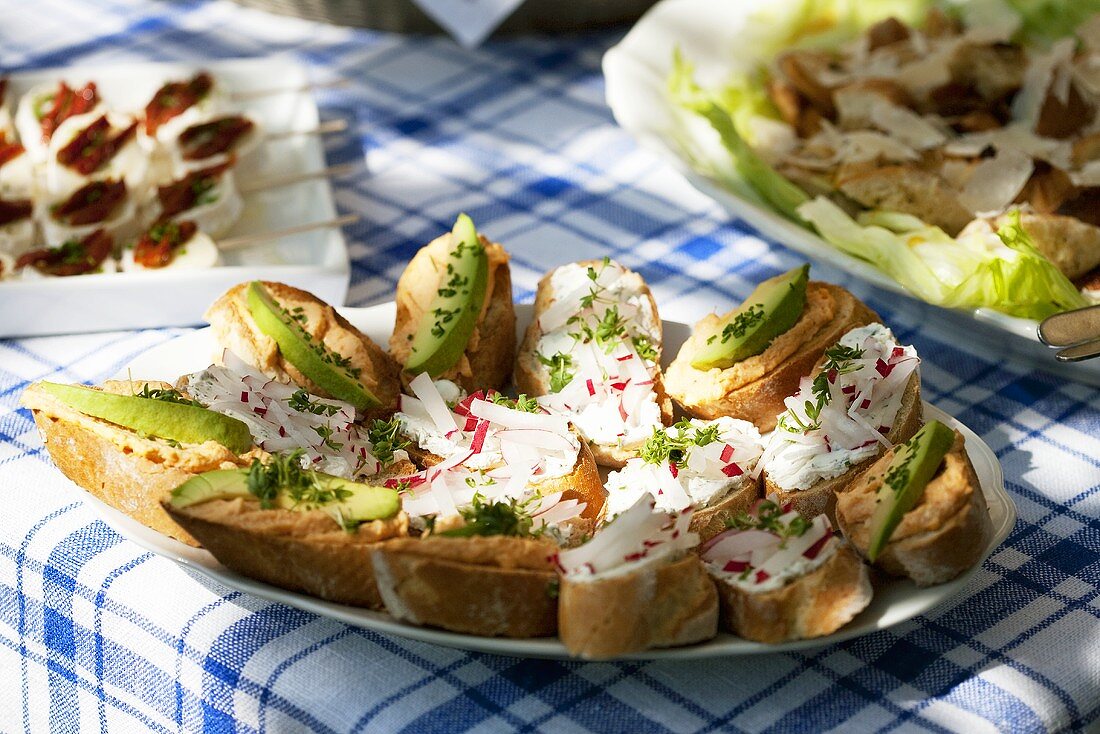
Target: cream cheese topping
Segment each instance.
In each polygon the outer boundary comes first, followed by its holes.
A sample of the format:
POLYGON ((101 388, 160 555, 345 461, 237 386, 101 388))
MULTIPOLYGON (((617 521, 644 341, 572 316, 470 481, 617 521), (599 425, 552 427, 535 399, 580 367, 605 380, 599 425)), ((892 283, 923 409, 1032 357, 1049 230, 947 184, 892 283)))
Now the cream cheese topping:
POLYGON ((771 434, 760 463, 770 480, 783 490, 805 490, 819 481, 837 477, 851 466, 876 455, 887 442, 885 438, 896 418, 910 377, 918 371, 919 359, 913 347, 899 345, 890 330, 881 324, 874 323, 851 330, 826 352, 825 369, 813 378, 803 377, 798 394, 785 399, 786 411, 780 415, 776 430, 771 434))

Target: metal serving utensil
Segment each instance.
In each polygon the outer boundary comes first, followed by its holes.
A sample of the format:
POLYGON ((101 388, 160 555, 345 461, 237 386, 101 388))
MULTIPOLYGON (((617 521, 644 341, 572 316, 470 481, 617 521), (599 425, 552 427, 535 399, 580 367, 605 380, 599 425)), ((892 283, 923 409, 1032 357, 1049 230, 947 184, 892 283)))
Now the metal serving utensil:
POLYGON ((1063 362, 1076 362, 1100 356, 1100 304, 1084 308, 1053 315, 1041 322, 1038 331, 1039 338, 1045 345, 1062 348, 1054 355, 1057 360, 1063 362))

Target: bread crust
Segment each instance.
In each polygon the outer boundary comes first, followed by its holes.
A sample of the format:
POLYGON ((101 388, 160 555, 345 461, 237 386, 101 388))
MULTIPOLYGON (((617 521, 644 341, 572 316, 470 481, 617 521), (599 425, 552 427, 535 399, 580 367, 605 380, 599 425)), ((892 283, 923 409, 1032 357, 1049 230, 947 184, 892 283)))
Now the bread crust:
MULTIPOLYGON (((501 390, 509 380, 516 349, 516 325, 508 254, 503 247, 479 235, 489 259, 489 277, 485 300, 476 326, 458 363, 435 379, 453 380, 468 392, 488 389, 501 390)), ((404 366, 410 355, 410 341, 439 286, 439 273, 434 263, 445 258, 450 251, 452 234, 445 233, 418 251, 406 267, 398 282, 395 295, 396 309, 395 327, 389 343, 390 353, 399 365, 404 366)), ((401 378, 405 386, 415 376, 402 371, 401 378)))
MULTIPOLYGON (((922 587, 949 581, 980 561, 993 532, 987 504, 977 476, 965 450, 965 439, 956 431, 956 439, 940 470, 929 483, 916 505, 907 512, 873 565, 894 576, 908 577, 922 587)), ((870 519, 874 512, 875 496, 883 481, 885 472, 896 451, 896 447, 889 450, 864 473, 848 490, 838 495, 836 513, 838 526, 852 545, 865 556, 870 540, 870 519)))
POLYGON ((606 659, 651 648, 687 645, 712 638, 717 632, 718 600, 715 588, 699 558, 692 553, 672 563, 661 560, 642 564, 626 573, 612 573, 585 581, 562 577, 559 610, 559 637, 571 654, 588 659, 606 659))
POLYGON ((807 305, 799 319, 787 332, 791 337, 780 336, 762 353, 725 369, 697 370, 690 363, 720 318, 711 314, 695 325, 692 335, 683 345, 665 375, 669 393, 684 412, 693 417, 708 420, 724 416, 748 420, 764 433, 774 429, 779 415, 785 410, 784 400, 798 390, 800 379, 811 372, 826 350, 852 329, 882 320, 877 314, 844 288, 812 280, 807 286, 807 305), (813 327, 818 309, 827 310, 830 316, 825 322, 813 327), (804 340, 792 338, 807 329, 811 330, 804 340))
POLYGON ((390 540, 371 549, 371 562, 386 609, 395 618, 415 624, 437 627, 456 632, 492 637, 526 638, 552 636, 557 632, 557 575, 552 560, 558 547, 548 541, 497 536, 460 538, 429 536, 421 539, 409 538, 390 540))
POLYGON ((281 509, 261 509, 258 501, 238 498, 213 500, 182 509, 173 508, 168 497, 161 503, 167 514, 188 531, 223 565, 240 574, 286 589, 338 603, 381 610, 382 603, 369 558, 370 550, 388 538, 407 534, 407 517, 401 512, 395 518, 364 523, 353 533, 341 529, 334 520, 322 511, 298 512, 281 509))
MULTIPOLYGON (((820 481, 804 490, 784 490, 769 479, 765 469, 764 473, 764 495, 777 494, 781 504, 789 503, 807 519, 824 513, 835 526, 837 522, 835 509, 837 493, 844 491, 864 473, 884 452, 881 444, 877 454, 851 467, 842 474, 834 478, 820 481)), ((885 438, 891 445, 904 442, 918 431, 923 423, 923 405, 920 395, 920 382, 919 373, 914 373, 907 384, 901 405, 893 425, 885 438)))
MULTIPOLYGON (((400 392, 397 364, 389 354, 335 311, 333 307, 306 291, 281 283, 264 281, 263 286, 280 305, 289 308, 302 307, 307 318, 303 325, 312 337, 348 359, 352 366, 361 369, 359 380, 382 404, 368 411, 368 415, 385 415, 396 409, 400 392)), ((324 397, 333 397, 306 377, 293 365, 283 358, 274 339, 263 333, 253 319, 247 306, 247 282, 232 287, 209 307, 204 316, 209 321, 220 346, 228 349, 273 379, 302 386, 312 394, 324 397)))
MULTIPOLYGON (((517 354, 513 378, 517 390, 530 396, 541 396, 550 393, 550 379, 548 370, 538 359, 538 344, 542 336, 538 324, 539 317, 554 301, 551 279, 554 271, 550 270, 540 279, 537 288, 532 319, 526 330, 517 354)), ((673 403, 666 389, 663 374, 660 368, 660 356, 663 352, 663 330, 656 303, 650 290, 643 280, 642 287, 646 297, 649 301, 655 318, 658 342, 653 345, 658 355, 658 367, 654 376, 654 389, 664 425, 671 425, 673 421, 673 403)), ((615 469, 622 468, 637 452, 619 446, 592 442, 591 449, 598 465, 615 469)), ((582 266, 600 267, 602 261, 586 260, 576 263, 582 266)))
POLYGON ((707 507, 695 509, 689 529, 699 534, 701 543, 727 530, 727 520, 744 512, 747 513, 761 496, 761 483, 759 479, 750 479, 716 503, 707 507))
MULTIPOLYGON (((224 447, 211 441, 196 447, 174 447, 157 439, 144 438, 118 425, 80 413, 54 398, 35 384, 24 392, 22 403, 30 408, 51 459, 65 476, 100 500, 147 526, 191 546, 199 546, 198 541, 168 516, 160 505, 160 499, 198 472, 242 466, 247 457, 238 457, 224 447)), ((136 381, 105 384, 107 391, 122 394, 139 391, 143 386, 170 387, 165 383, 136 381)))
POLYGON ((872 589, 867 569, 856 552, 843 542, 821 566, 775 590, 753 593, 720 579, 716 578, 723 625, 727 630, 746 639, 767 643, 774 643, 818 637, 833 633, 849 622, 871 602, 872 589))

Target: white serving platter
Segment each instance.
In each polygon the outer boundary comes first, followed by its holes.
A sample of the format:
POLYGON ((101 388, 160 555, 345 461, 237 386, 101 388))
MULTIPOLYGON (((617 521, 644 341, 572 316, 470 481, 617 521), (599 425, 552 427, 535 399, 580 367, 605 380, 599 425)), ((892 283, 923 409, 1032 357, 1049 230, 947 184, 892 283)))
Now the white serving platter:
MULTIPOLYGON (((204 309, 232 285, 248 279, 276 280, 307 289, 329 303, 344 303, 350 275, 346 241, 338 227, 306 233, 223 254, 224 265, 206 270, 95 274, 28 281, 10 280, 0 281, 0 337, 27 336, 201 324, 204 309)), ((10 74, 9 93, 16 101, 30 86, 64 79, 73 85, 95 80, 107 105, 127 110, 140 109, 162 83, 206 69, 234 93, 289 90, 233 104, 257 119, 268 134, 315 129, 319 122, 318 109, 306 86, 310 83, 305 67, 288 58, 274 57, 212 62, 203 66, 157 63, 53 69, 10 74)), ((244 213, 227 237, 331 219, 337 216, 329 180, 322 178, 246 195, 244 213)), ((261 179, 318 171, 325 167, 324 148, 318 135, 299 135, 264 141, 237 176, 239 186, 261 179)))
MULTIPOLYGON (((988 337, 981 346, 1017 356, 1042 369, 1066 375, 1072 379, 1100 386, 1100 361, 1070 365, 1056 362, 1052 351, 1038 341, 1037 321, 1009 316, 990 309, 957 310, 931 306, 915 298, 898 283, 867 262, 836 249, 810 230, 767 208, 738 196, 715 180, 696 171, 674 138, 678 115, 667 93, 667 80, 676 47, 696 66, 697 77, 703 85, 719 84, 744 65, 733 51, 751 19, 761 8, 777 0, 740 0, 736 2, 714 2, 710 0, 662 0, 645 14, 619 44, 610 49, 603 58, 607 101, 617 122, 641 144, 673 165, 694 187, 768 237, 816 261, 839 268, 878 287, 905 297, 901 305, 934 310, 937 317, 965 334, 977 323, 983 326, 988 337)), ((719 160, 729 158, 713 131, 702 121, 691 120, 691 135, 708 159, 719 160)))
MULTIPOLYGON (((144 548, 231 588, 370 630, 421 641, 475 651, 514 656, 563 659, 570 656, 557 639, 508 639, 479 637, 406 624, 384 613, 325 601, 249 579, 223 567, 207 551, 189 547, 135 521, 83 491, 77 490, 119 534, 144 548)), ((853 622, 829 637, 774 645, 751 642, 726 633, 699 645, 642 652, 623 659, 684 659, 803 650, 861 636, 902 623, 960 595, 977 572, 977 566, 948 583, 921 590, 908 580, 888 580, 876 586, 873 602, 853 622)), ((1014 525, 1017 510, 1005 489, 1001 468, 992 450, 972 430, 933 406, 925 402, 925 418, 935 418, 961 431, 988 505, 994 532, 983 559, 1002 543, 1014 525)), ((180 375, 205 368, 219 349, 209 328, 182 335, 143 354, 121 370, 117 378, 156 379, 174 382, 180 375)), ((393 327, 395 311, 393 302, 363 309, 341 309, 342 315, 378 343, 386 344, 393 327)), ((668 362, 691 332, 689 325, 665 321, 664 326, 665 355, 668 362)), ((517 306, 518 332, 521 336, 531 318, 532 307, 517 306)))

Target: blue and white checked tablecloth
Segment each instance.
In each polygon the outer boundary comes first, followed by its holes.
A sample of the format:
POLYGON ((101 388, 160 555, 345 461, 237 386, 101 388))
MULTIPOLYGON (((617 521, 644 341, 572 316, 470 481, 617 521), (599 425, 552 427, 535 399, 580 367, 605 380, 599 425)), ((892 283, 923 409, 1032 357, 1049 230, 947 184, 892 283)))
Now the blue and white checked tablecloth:
MULTIPOLYGON (((902 313, 887 295, 854 286, 922 354, 925 396, 974 428, 998 453, 1021 517, 1007 543, 986 562, 965 596, 889 631, 807 653, 681 663, 562 663, 471 654, 371 633, 223 589, 128 543, 102 523, 51 465, 18 395, 32 380, 98 381, 177 330, 0 341, 0 731, 403 731, 508 730, 657 732, 750 731, 1014 731, 1097 730, 1100 711, 1100 398, 1095 392, 971 350, 971 335, 936 329, 919 313, 902 313)), ((5 0, 0 5, 0 65, 9 70, 98 61, 186 60, 287 53, 310 65, 316 78, 347 77, 353 86, 318 94, 325 116, 353 119, 351 132, 327 141, 330 164, 369 158, 373 174, 337 182, 338 206, 364 215, 364 222, 348 230, 354 264, 350 303, 363 305, 388 299, 406 259, 464 210, 513 253, 517 297, 530 299, 538 277, 549 265, 609 253, 648 277, 666 317, 686 319, 712 308, 726 309, 757 281, 796 264, 797 258, 725 215, 615 127, 604 102, 599 58, 617 35, 497 41, 468 53, 444 39, 407 39, 271 17, 224 2, 155 2, 151 0, 5 0)), ((839 273, 818 269, 817 276, 846 283, 839 273)))

